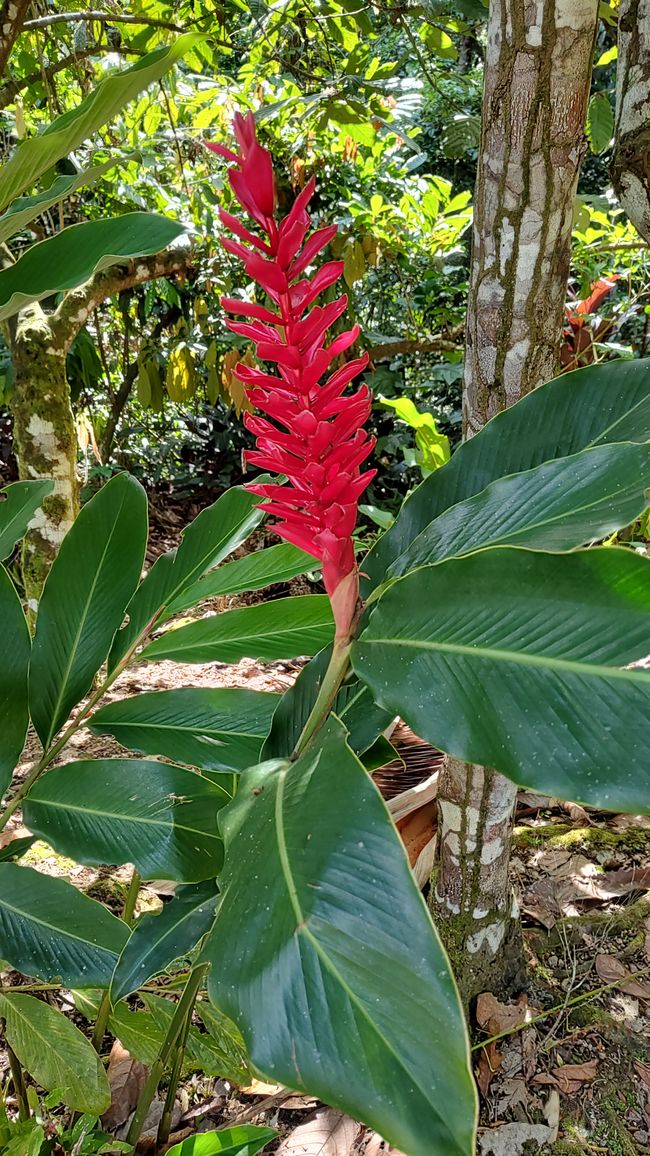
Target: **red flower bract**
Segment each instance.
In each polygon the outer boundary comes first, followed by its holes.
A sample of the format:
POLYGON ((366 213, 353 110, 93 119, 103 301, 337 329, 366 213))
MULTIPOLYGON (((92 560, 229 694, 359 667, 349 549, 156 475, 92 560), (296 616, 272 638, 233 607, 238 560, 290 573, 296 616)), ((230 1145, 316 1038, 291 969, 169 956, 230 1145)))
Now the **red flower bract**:
POLYGON ((223 308, 245 320, 227 320, 230 330, 254 342, 259 359, 276 364, 277 375, 239 363, 234 373, 244 383, 250 403, 267 417, 246 413, 244 421, 257 440, 257 449, 246 453, 247 462, 287 477, 283 484, 251 484, 247 488, 267 500, 264 509, 278 519, 277 534, 321 560, 324 583, 333 607, 337 639, 348 639, 358 597, 358 577, 352 539, 359 497, 377 471, 360 472, 360 466, 371 452, 375 441, 361 428, 369 415, 372 395, 364 384, 352 395, 344 393, 350 381, 367 366, 367 355, 343 364, 323 380, 335 359, 356 341, 359 327, 338 335, 327 345, 327 330, 346 310, 347 296, 309 309, 318 296, 342 275, 343 262, 327 262, 313 276, 302 276, 336 233, 336 225, 309 232, 311 220, 306 208, 314 191, 313 178, 300 193, 288 214, 279 222, 275 216, 276 193, 271 156, 256 140, 254 117, 237 114, 233 124, 240 152, 235 153, 216 143, 207 146, 233 163, 227 174, 235 197, 264 234, 255 234, 230 214, 220 209, 221 221, 238 240, 224 239, 224 247, 243 261, 248 277, 260 285, 277 309, 230 298, 222 298, 223 308))

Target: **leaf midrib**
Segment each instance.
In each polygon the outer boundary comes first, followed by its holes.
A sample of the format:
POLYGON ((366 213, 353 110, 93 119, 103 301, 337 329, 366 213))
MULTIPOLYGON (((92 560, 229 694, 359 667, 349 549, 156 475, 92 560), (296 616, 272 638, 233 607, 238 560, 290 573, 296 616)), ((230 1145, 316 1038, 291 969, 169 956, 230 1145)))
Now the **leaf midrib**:
POLYGON ((297 921, 296 934, 308 940, 325 967, 335 979, 376 1036, 381 1040, 387 1050, 394 1058, 398 1066, 420 1090, 424 1100, 440 1119, 444 1119, 433 1104, 417 1078, 417 1074, 412 1073, 370 1016, 368 1011, 348 984, 309 928, 305 914, 302 910, 297 887, 290 864, 283 819, 283 802, 287 776, 294 765, 290 764, 279 772, 275 804, 275 822, 279 855, 282 872, 292 908, 297 921))
POLYGON ((464 644, 415 639, 366 638, 362 636, 358 643, 361 647, 378 645, 455 654, 477 658, 485 658, 497 661, 511 662, 519 665, 535 667, 602 678, 612 678, 617 680, 637 682, 650 685, 650 674, 638 669, 630 669, 528 653, 505 650, 493 647, 472 646, 464 644))
MULTIPOLYGON (((176 822, 171 819, 168 823, 164 820, 142 816, 125 815, 107 810, 98 810, 94 808, 85 808, 70 802, 60 802, 28 796, 29 801, 34 805, 39 805, 53 809, 63 810, 67 813, 79 813, 91 817, 92 816, 117 820, 133 824, 157 826, 165 829, 190 832, 195 835, 200 834, 205 838, 213 839, 221 843, 220 836, 207 831, 203 828, 195 828, 176 822)), ((174 808, 168 811, 164 814, 172 815, 174 808)), ((201 797, 209 800, 211 796, 206 795, 201 797)), ((198 802, 198 798, 191 801, 198 802)))
POLYGON ((75 934, 58 925, 49 923, 45 920, 14 906, 3 898, 0 902, 0 908, 14 913, 17 917, 40 926, 54 932, 59 936, 85 944, 99 951, 107 953, 118 958, 120 953, 113 949, 75 934))

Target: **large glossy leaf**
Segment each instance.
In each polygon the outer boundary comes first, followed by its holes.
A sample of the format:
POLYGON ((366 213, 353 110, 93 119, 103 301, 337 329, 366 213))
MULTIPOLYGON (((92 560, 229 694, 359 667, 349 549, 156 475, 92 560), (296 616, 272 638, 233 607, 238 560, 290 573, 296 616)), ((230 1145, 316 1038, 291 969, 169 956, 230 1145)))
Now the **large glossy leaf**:
POLYGON ((383 581, 389 567, 411 542, 432 520, 449 507, 481 491, 498 478, 528 470, 543 462, 567 456, 588 448, 616 442, 644 442, 650 439, 650 360, 609 362, 568 373, 542 386, 490 421, 481 432, 462 444, 449 462, 422 483, 405 502, 393 526, 379 541, 363 562, 362 592, 366 598, 372 588, 383 581))
POLYGON ((30 636, 20 601, 7 572, 0 565, 0 614, 2 649, 2 660, 0 664, 0 799, 3 795, 12 779, 12 773, 22 751, 29 721, 27 680, 30 655, 30 636))
POLYGON ((240 1025, 253 1064, 267 1076, 310 1093, 368 1123, 408 1156, 467 1156, 471 1152, 476 1106, 463 1016, 449 966, 380 795, 345 742, 342 725, 333 718, 317 743, 295 762, 274 760, 245 773, 235 800, 220 816, 226 847, 222 903, 205 951, 213 963, 207 989, 215 1003, 240 1025))
POLYGON ((6 559, 11 554, 17 543, 24 535, 31 520, 44 499, 53 490, 53 482, 49 480, 35 481, 14 482, 0 490, 0 559, 6 559))
POLYGON ((92 717, 91 728, 96 734, 110 734, 124 746, 139 753, 164 755, 168 759, 208 770, 241 770, 257 762, 262 744, 270 728, 272 715, 279 701, 278 695, 239 689, 188 688, 184 689, 149 693, 116 701, 97 711, 92 717))
POLYGON ((570 457, 544 463, 531 470, 499 479, 478 494, 447 509, 427 526, 393 564, 390 574, 401 575, 419 566, 466 554, 482 547, 494 545, 516 545, 551 551, 564 551, 607 536, 632 522, 647 507, 646 493, 650 487, 650 444, 616 443, 584 451, 570 457))
POLYGON ((113 668, 147 625, 154 620, 164 621, 169 615, 168 607, 207 570, 215 566, 242 543, 264 516, 257 507, 258 498, 238 486, 227 491, 213 505, 202 511, 184 531, 181 543, 177 550, 166 553, 157 560, 139 587, 128 607, 128 623, 117 635, 109 658, 109 669, 113 668))
POLYGON ((168 878, 183 882, 196 882, 217 876, 222 860, 222 844, 217 829, 217 812, 231 798, 224 788, 189 770, 159 762, 143 760, 108 759, 74 762, 48 772, 33 786, 24 802, 24 819, 29 829, 43 837, 60 852, 80 862, 94 865, 133 863, 144 878, 168 878))
POLYGON ((179 662, 192 663, 215 661, 233 663, 246 656, 266 661, 313 654, 329 642, 333 634, 333 623, 329 600, 324 594, 281 599, 205 618, 177 629, 169 630, 145 648, 141 656, 144 661, 171 659, 179 662))
POLYGON ((55 119, 44 132, 21 142, 0 172, 0 209, 3 209, 26 189, 33 187, 39 177, 53 167, 58 160, 72 152, 86 139, 107 123, 140 92, 159 79, 201 39, 196 33, 180 36, 168 47, 161 48, 144 56, 131 68, 112 74, 93 87, 89 95, 75 108, 55 119))
POLYGON ((0 218, 0 243, 4 242, 14 234, 20 231, 36 217, 43 213, 49 208, 70 195, 81 187, 90 187, 108 172, 134 158, 137 154, 116 156, 105 162, 73 174, 57 176, 47 189, 33 196, 20 197, 14 201, 0 218))
POLYGON ((195 1134, 168 1150, 168 1156, 254 1156, 279 1135, 274 1129, 251 1125, 240 1125, 218 1131, 195 1134))
POLYGON ((147 536, 147 506, 145 492, 138 482, 123 473, 111 479, 83 508, 63 542, 47 579, 40 601, 30 669, 30 705, 32 720, 43 745, 47 746, 74 707, 88 690, 95 674, 105 659, 141 573, 147 536))
POLYGON ((380 703, 402 716, 421 737, 460 759, 496 767, 518 783, 553 796, 626 812, 650 811, 650 670, 621 669, 650 653, 650 562, 632 552, 617 548, 604 548, 558 556, 502 547, 414 571, 393 585, 379 602, 353 652, 354 666, 380 703))
POLYGON ((160 252, 185 231, 185 226, 156 214, 135 212, 112 218, 102 218, 73 225, 28 248, 16 263, 0 271, 0 322, 17 313, 28 304, 56 293, 74 288, 82 284, 94 274, 121 261, 160 252))
POLYGON ((0 957, 6 960, 17 970, 46 982, 58 979, 67 985, 77 987, 108 986, 119 956, 129 937, 129 928, 101 904, 88 897, 64 880, 42 874, 30 868, 3 862, 0 866, 0 957))
POLYGON ((179 888, 171 902, 165 905, 159 914, 144 914, 139 920, 116 965, 110 988, 111 1002, 115 1003, 139 988, 153 976, 164 970, 171 962, 192 950, 214 921, 218 889, 215 882, 211 880, 195 885, 179 888))
MULTIPOLYGON (((289 757, 294 750, 313 707, 331 657, 332 647, 328 646, 307 664, 281 698, 275 711, 268 736, 262 747, 261 758, 266 759, 289 757)), ((351 674, 339 691, 333 709, 344 725, 348 733, 348 742, 355 754, 360 755, 373 745, 381 733, 391 723, 392 715, 374 703, 368 688, 351 674)))
POLYGON ((206 599, 235 593, 262 589, 274 583, 285 582, 318 567, 319 563, 314 557, 288 543, 282 543, 262 550, 256 551, 232 562, 228 563, 209 573, 185 590, 168 608, 172 614, 195 606, 206 599))
POLYGON ((74 1026, 68 1018, 45 1002, 28 994, 0 994, 0 1017, 4 1018, 6 1038, 22 1065, 39 1085, 47 1091, 57 1090, 63 1103, 73 1110, 98 1115, 108 1107, 111 1097, 108 1081, 100 1058, 84 1035, 74 1026))

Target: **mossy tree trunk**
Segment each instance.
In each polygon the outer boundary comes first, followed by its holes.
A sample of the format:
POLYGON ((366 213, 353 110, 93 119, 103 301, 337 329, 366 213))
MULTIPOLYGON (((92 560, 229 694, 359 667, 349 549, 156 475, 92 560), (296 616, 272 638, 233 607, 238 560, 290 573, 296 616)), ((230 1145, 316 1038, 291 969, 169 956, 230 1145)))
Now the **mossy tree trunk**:
POLYGON ((78 510, 77 447, 76 429, 66 372, 67 353, 76 335, 99 304, 117 293, 154 279, 189 269, 192 257, 189 247, 179 246, 171 250, 102 271, 78 289, 68 293, 55 312, 47 316, 38 303, 27 307, 5 326, 16 376, 11 404, 14 423, 15 448, 20 477, 24 479, 47 478, 54 480, 54 490, 32 522, 24 541, 23 552, 23 579, 29 611, 33 616, 37 608, 43 583, 60 545, 78 510))
MULTIPOLYGON (((584 133, 599 0, 490 0, 480 149, 474 207, 473 247, 467 323, 464 393, 464 434, 471 437, 495 414, 556 374, 570 263, 570 241, 577 180, 586 145, 584 133)), ((432 909, 450 953, 462 994, 467 1001, 484 989, 506 994, 522 977, 521 935, 508 875, 516 786, 496 771, 450 759, 441 777, 439 792, 439 849, 432 890, 432 909)))
POLYGON ((22 559, 22 573, 28 607, 32 615, 36 611, 43 583, 63 538, 71 526, 78 511, 77 450, 76 430, 66 373, 66 348, 57 343, 48 319, 39 305, 32 305, 19 314, 11 345, 15 377, 14 391, 11 403, 14 427, 15 450, 21 479, 53 479, 53 493, 44 500, 24 539, 22 559))

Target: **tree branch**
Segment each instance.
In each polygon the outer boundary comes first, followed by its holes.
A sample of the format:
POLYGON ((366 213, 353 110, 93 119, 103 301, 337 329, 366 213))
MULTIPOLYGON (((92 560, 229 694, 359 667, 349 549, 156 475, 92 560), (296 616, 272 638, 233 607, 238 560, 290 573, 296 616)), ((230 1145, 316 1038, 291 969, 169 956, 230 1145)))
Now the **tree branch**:
POLYGON ((175 247, 154 255, 135 259, 99 272, 78 289, 70 291, 54 313, 50 316, 49 321, 55 344, 59 347, 67 350, 78 332, 94 309, 104 300, 122 291, 161 277, 188 270, 196 258, 189 244, 175 247))
POLYGON ((375 363, 390 360, 399 355, 426 354, 444 352, 456 352, 463 347, 457 339, 462 337, 464 325, 462 324, 453 328, 448 337, 435 336, 428 340, 414 339, 404 339, 380 343, 368 349, 370 360, 375 363))
POLYGON ((32 0, 4 0, 0 13, 0 75, 4 74, 13 45, 24 26, 24 18, 32 0))
MULTIPOLYGON (((80 52, 71 54, 48 66, 45 70, 36 72, 22 78, 14 78, 0 87, 0 110, 11 104, 19 93, 32 85, 42 81, 44 77, 51 81, 55 75, 64 70, 73 66, 83 59, 98 53, 103 50, 96 44, 80 52)), ((118 49, 111 49, 111 52, 117 52, 122 56, 141 56, 145 53, 122 46, 118 49)))
MULTIPOLYGON (((83 21, 89 22, 96 21, 103 21, 113 24, 119 23, 162 28, 181 33, 186 30, 179 26, 164 20, 143 15, 121 14, 110 12, 93 10, 77 12, 72 11, 50 14, 25 22, 23 26, 25 30, 42 28, 61 22, 69 23, 83 21)), ((26 0, 25 8, 29 5, 30 0, 26 0)), ((6 0, 11 5, 12 0, 6 0)))

